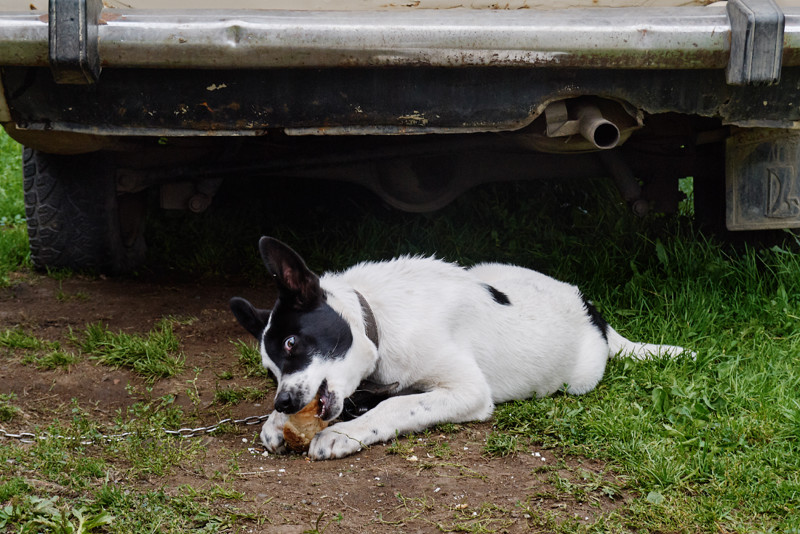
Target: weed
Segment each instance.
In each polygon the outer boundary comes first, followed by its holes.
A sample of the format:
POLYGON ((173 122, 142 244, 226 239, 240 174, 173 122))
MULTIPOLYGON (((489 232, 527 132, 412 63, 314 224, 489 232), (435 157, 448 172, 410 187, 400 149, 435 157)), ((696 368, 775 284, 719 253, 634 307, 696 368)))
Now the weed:
POLYGON ((514 522, 510 517, 510 511, 491 503, 482 503, 478 508, 458 507, 454 513, 455 520, 449 524, 439 523, 437 526, 440 531, 445 532, 495 533, 494 532, 505 532, 514 522))
POLYGON ((238 359, 239 365, 245 370, 245 377, 269 377, 268 370, 262 365, 261 356, 258 348, 255 344, 245 342, 241 340, 237 340, 232 342, 236 348, 238 355, 238 359))
POLYGON ((214 402, 219 404, 230 405, 235 405, 244 402, 248 402, 252 403, 262 399, 266 393, 264 390, 250 386, 245 387, 216 389, 214 396, 214 402))
POLYGON ((408 457, 414 453, 414 448, 409 437, 401 437, 397 431, 394 440, 386 449, 387 454, 396 455, 404 457, 408 457))
POLYGON ((226 370, 221 372, 216 376, 221 380, 223 380, 228 381, 233 379, 234 377, 233 373, 229 370, 226 370))
MULTIPOLYGON (((93 513, 83 507, 74 508, 67 504, 59 505, 59 497, 45 498, 30 496, 27 499, 29 506, 28 518, 22 523, 21 532, 38 532, 43 530, 55 534, 84 534, 114 523, 115 517, 104 511, 93 513)), ((0 516, 0 526, 2 526, 2 516, 0 516)))
POLYGON ((59 288, 56 294, 56 298, 59 302, 78 301, 87 301, 91 298, 87 293, 79 291, 74 293, 67 293, 63 290, 61 286, 61 282, 59 282, 59 288))
POLYGON ((175 376, 183 369, 184 357, 179 351, 180 342, 173 332, 172 323, 163 319, 146 337, 120 332, 116 334, 110 332, 102 323, 88 324, 82 341, 78 341, 77 336, 73 335, 73 339, 84 352, 91 354, 102 364, 128 368, 151 380, 175 376))
POLYGON ((54 348, 54 346, 26 332, 20 328, 14 328, 0 333, 0 347, 6 347, 11 349, 32 350, 45 350, 49 348, 54 348))
POLYGON ((12 350, 23 352, 22 363, 33 365, 39 369, 46 370, 61 368, 66 370, 79 361, 79 357, 74 354, 61 350, 59 342, 50 342, 42 340, 26 332, 21 327, 0 332, 0 347, 5 347, 12 350))
POLYGON ((429 454, 436 458, 443 459, 447 459, 452 457, 455 453, 452 448, 450 444, 446 441, 441 440, 437 440, 428 448, 429 454))
POLYGON ((173 324, 184 326, 190 326, 196 323, 199 319, 198 317, 189 315, 170 315, 165 317, 164 316, 164 320, 169 322, 173 324))
POLYGON ((488 435, 484 449, 489 456, 495 456, 504 457, 512 454, 516 452, 518 448, 519 437, 516 435, 505 433, 493 432, 488 435))
POLYGON ((342 522, 343 517, 341 513, 338 514, 330 521, 323 527, 320 529, 321 522, 325 514, 322 511, 316 519, 313 529, 303 531, 303 534, 323 534, 334 521, 338 524, 342 522))
POLYGON ((16 394, 12 393, 7 394, 0 394, 0 422, 7 422, 12 420, 19 412, 19 408, 13 405, 12 403, 16 398, 16 394))
POLYGON ((60 369, 67 370, 80 361, 80 357, 72 353, 59 350, 55 350, 41 354, 28 354, 23 357, 22 363, 26 364, 30 364, 41 370, 49 370, 60 369))

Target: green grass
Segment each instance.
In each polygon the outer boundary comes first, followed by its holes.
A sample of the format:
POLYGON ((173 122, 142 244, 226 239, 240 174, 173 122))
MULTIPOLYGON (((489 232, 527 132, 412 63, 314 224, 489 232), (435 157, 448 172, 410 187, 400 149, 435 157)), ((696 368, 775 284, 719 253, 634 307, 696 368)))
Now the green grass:
POLYGON ((21 146, 14 141, 0 127, 0 287, 8 284, 8 276, 10 272, 29 264, 29 254, 27 240, 27 228, 25 222, 25 213, 23 195, 21 152, 21 146))
POLYGON ((32 350, 44 350, 49 348, 53 348, 53 344, 40 339, 18 327, 0 332, 0 347, 11 349, 32 350))
POLYGON ((73 339, 83 352, 90 354, 99 362, 106 365, 128 368, 151 380, 176 376, 183 368, 185 359, 180 350, 180 343, 173 331, 172 323, 168 320, 163 320, 145 336, 121 332, 115 333, 109 331, 104 324, 98 323, 88 325, 82 337, 74 335, 73 339))
POLYGON ((76 407, 72 420, 65 424, 55 423, 40 431, 59 439, 41 439, 28 446, 0 446, 0 530, 12 532, 103 532, 116 533, 145 532, 225 532, 236 520, 246 516, 237 511, 235 504, 242 496, 234 490, 218 484, 209 488, 186 488, 182 491, 167 493, 164 489, 136 490, 125 484, 133 480, 147 480, 165 476, 184 465, 202 469, 203 449, 200 440, 187 440, 170 436, 157 429, 177 427, 179 422, 185 420, 185 414, 173 406, 171 398, 162 398, 146 403, 140 403, 118 413, 116 426, 108 429, 99 428, 85 412, 76 407), (101 435, 104 430, 110 434, 131 433, 125 440, 103 441, 101 435), (215 513, 213 503, 225 502, 225 508, 215 513), (82 521, 85 530, 76 530, 82 521))
POLYGON ((31 365, 43 370, 61 369, 67 370, 79 361, 80 357, 73 353, 62 350, 59 342, 50 342, 37 338, 19 327, 0 332, 0 348, 4 348, 7 352, 22 353, 22 363, 31 365))
POLYGON ((261 364, 261 356, 257 345, 253 342, 246 342, 242 340, 236 340, 233 343, 236 348, 239 366, 243 369, 245 377, 269 377, 268 370, 261 364))
MULTIPOLYGON (((19 412, 19 408, 14 405, 13 402, 16 398, 15 394, 11 393, 9 394, 0 394, 0 422, 7 422, 13 420, 19 412)), ((2 502, 1 498, 0 502, 2 502)))
POLYGON ((219 404, 230 405, 235 405, 244 402, 252 403, 257 402, 265 397, 266 391, 263 389, 250 386, 245 387, 231 387, 216 390, 214 394, 214 402, 219 404))

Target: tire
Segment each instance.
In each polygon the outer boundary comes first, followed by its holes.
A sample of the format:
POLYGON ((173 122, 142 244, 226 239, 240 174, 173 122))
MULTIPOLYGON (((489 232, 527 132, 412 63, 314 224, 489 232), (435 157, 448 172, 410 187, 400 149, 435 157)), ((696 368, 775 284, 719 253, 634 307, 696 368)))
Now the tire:
POLYGON ((24 195, 32 263, 36 269, 63 268, 94 271, 107 274, 121 274, 131 272, 145 260, 145 246, 142 229, 143 211, 131 208, 131 199, 117 198, 113 159, 105 152, 71 156, 49 154, 25 147, 23 154, 24 195), (129 215, 121 219, 121 211, 129 215))

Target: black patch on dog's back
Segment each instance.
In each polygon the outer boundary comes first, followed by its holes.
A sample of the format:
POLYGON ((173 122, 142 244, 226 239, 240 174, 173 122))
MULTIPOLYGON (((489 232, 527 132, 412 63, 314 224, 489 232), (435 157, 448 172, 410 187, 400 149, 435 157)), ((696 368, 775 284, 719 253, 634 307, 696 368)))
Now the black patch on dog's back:
POLYGON ((499 304, 509 306, 507 305, 512 305, 507 295, 492 286, 488 284, 484 284, 484 286, 489 292, 494 300, 499 304))
POLYGON ((596 308, 585 296, 581 295, 584 305, 584 307, 593 325, 598 328, 602 335, 604 340, 608 341, 608 331, 609 325, 596 308))

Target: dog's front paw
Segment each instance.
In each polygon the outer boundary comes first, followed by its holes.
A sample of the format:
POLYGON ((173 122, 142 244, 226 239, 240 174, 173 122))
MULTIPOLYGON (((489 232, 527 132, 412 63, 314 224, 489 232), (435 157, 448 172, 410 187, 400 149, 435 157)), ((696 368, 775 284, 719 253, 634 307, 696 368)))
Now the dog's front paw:
POLYGON ((355 435, 347 433, 346 426, 342 422, 325 429, 317 434, 312 440, 310 444, 308 454, 311 459, 316 460, 322 460, 340 458, 350 455, 361 450, 367 443, 355 435))
POLYGON ((287 416, 278 412, 273 412, 264 424, 260 435, 262 443, 269 453, 282 454, 286 452, 286 448, 283 433, 284 425, 287 419, 287 416))

